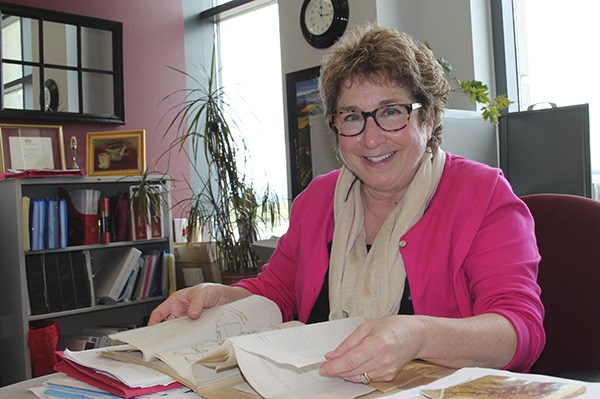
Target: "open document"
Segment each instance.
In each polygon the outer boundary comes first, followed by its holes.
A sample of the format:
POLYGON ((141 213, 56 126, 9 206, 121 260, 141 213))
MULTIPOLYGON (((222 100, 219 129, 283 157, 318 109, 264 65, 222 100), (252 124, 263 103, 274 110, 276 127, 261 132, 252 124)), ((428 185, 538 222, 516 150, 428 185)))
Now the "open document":
POLYGON ((108 348, 99 354, 113 359, 147 366, 170 376, 187 386, 197 388, 228 378, 241 375, 239 369, 217 370, 205 367, 193 367, 194 364, 208 354, 218 349, 225 339, 233 336, 255 332, 265 328, 276 328, 283 323, 279 309, 275 303, 261 296, 251 296, 251 297, 225 305, 204 310, 201 318, 194 320, 184 317, 166 321, 156 325, 124 331, 110 335, 110 337, 130 345, 108 348))
POLYGON ((292 398, 296 397, 327 398, 354 398, 375 390, 367 385, 352 383, 339 378, 323 377, 319 375, 319 366, 324 360, 324 354, 336 348, 364 319, 352 318, 307 325, 297 322, 281 323, 281 315, 278 308, 272 301, 260 296, 252 296, 242 300, 205 310, 199 319, 179 318, 151 326, 112 334, 111 338, 127 343, 127 347, 110 348, 100 353, 104 356, 117 360, 145 365, 165 373, 202 395, 208 397, 214 386, 221 385, 223 380, 237 380, 242 391, 245 381, 252 387, 252 391, 266 398, 292 398))
POLYGON ((319 373, 319 367, 325 359, 324 354, 334 349, 363 322, 365 318, 349 318, 255 334, 231 338, 239 367, 249 384, 264 398, 353 398, 370 392, 375 389, 366 385, 349 382, 339 378, 322 377, 319 373))

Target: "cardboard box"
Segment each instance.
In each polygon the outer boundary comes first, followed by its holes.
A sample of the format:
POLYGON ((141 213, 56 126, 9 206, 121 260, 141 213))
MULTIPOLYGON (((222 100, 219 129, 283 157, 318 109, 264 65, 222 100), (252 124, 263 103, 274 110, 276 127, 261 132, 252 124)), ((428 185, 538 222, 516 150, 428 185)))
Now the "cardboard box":
POLYGON ((193 242, 191 243, 174 243, 174 250, 176 270, 177 287, 178 289, 186 287, 183 269, 200 268, 202 271, 203 280, 206 282, 212 282, 221 283, 221 277, 218 265, 215 259, 216 244, 213 242, 193 242))

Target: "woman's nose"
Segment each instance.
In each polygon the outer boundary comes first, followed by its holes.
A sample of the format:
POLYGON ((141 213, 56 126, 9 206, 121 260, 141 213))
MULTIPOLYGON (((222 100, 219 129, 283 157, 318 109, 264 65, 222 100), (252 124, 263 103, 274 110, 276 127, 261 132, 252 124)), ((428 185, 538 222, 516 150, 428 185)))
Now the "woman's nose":
POLYGON ((386 140, 385 132, 378 126, 373 117, 367 117, 365 127, 362 134, 362 137, 364 145, 369 148, 374 148, 376 147, 386 140))

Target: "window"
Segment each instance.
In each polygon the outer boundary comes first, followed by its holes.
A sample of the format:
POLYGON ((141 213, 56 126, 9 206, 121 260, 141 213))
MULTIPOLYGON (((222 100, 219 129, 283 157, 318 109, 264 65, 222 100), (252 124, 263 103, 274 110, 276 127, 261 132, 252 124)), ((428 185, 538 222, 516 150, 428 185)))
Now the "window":
POLYGON ((556 0, 511 0, 514 14, 514 38, 516 57, 516 76, 519 110, 526 110, 531 104, 554 103, 558 106, 565 106, 585 103, 589 103, 590 115, 590 136, 592 181, 600 183, 600 82, 596 77, 597 63, 596 38, 600 37, 600 26, 596 20, 595 3, 587 0, 573 0, 567 5, 556 0))
POLYGON ((274 0, 265 4, 257 1, 260 5, 249 10, 226 18, 218 22, 218 40, 220 53, 221 75, 221 83, 228 94, 232 108, 236 110, 241 122, 239 128, 248 148, 251 157, 246 163, 246 172, 257 188, 261 189, 267 185, 282 198, 287 198, 287 176, 283 98, 279 30, 278 6, 274 0))

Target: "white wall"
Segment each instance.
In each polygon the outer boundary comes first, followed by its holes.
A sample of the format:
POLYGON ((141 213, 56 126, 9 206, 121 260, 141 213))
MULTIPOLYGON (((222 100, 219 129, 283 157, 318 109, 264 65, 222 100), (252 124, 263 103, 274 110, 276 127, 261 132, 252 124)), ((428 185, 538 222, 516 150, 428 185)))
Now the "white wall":
MULTIPOLYGON (((455 75, 463 80, 475 78, 484 82, 493 90, 493 70, 489 6, 487 0, 349 0, 350 11, 348 29, 367 20, 406 31, 421 41, 427 41, 437 55, 449 60, 453 66, 455 75)), ((462 94, 453 94, 448 109, 473 110, 462 112, 448 111, 444 118, 444 148, 454 153, 466 156, 497 167, 497 149, 495 127, 480 120, 473 104, 462 94)), ((328 49, 315 49, 304 40, 299 25, 302 0, 278 0, 279 8, 283 78, 288 73, 319 65, 321 59, 326 53, 328 49)), ((326 155, 321 148, 313 148, 313 154, 318 154, 319 159, 313 155, 313 171, 322 172, 332 166, 335 159, 333 154, 326 155)), ((286 146, 289 145, 286 131, 286 146)), ((286 108, 286 130, 288 125, 286 108)), ((283 86, 285 91, 285 80, 283 86)))

